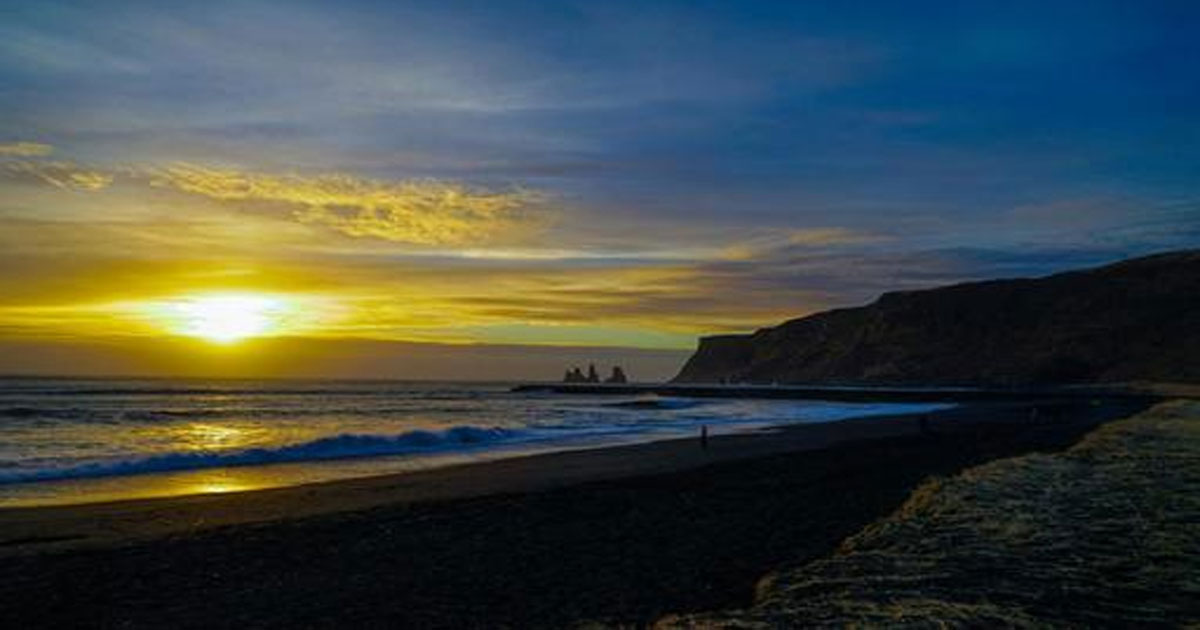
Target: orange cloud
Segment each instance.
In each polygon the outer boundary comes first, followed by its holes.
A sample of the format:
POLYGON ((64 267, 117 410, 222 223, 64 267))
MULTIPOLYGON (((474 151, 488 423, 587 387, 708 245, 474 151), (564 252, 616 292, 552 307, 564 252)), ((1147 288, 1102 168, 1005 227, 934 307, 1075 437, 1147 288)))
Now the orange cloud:
POLYGON ((490 190, 470 187, 459 183, 431 179, 407 180, 395 182, 362 178, 341 174, 324 174, 311 176, 254 173, 184 164, 158 169, 152 178, 153 185, 222 201, 278 203, 291 207, 293 215, 299 221, 332 229, 347 235, 422 245, 461 245, 496 242, 526 235, 544 224, 543 194, 525 189, 490 190))
POLYGON ((381 180, 334 174, 313 175, 265 173, 191 165, 84 168, 72 163, 24 159, 0 161, 0 173, 18 174, 58 188, 98 190, 118 178, 122 184, 102 196, 64 194, 43 188, 11 187, 0 196, 15 201, 0 236, 0 338, 158 336, 172 332, 144 314, 195 295, 263 295, 303 306, 294 311, 306 319, 274 328, 275 333, 327 339, 357 338, 464 343, 552 343, 688 348, 698 333, 749 329, 826 305, 826 295, 805 289, 788 254, 880 238, 842 228, 730 232, 700 223, 616 225, 613 221, 580 224, 582 213, 561 210, 556 233, 539 240, 529 238, 551 218, 542 193, 521 189, 485 189, 439 180, 381 180), (61 210, 50 220, 25 211, 48 204, 61 210), (611 248, 638 238, 633 254, 611 248), (329 238, 330 231, 372 241, 329 238))

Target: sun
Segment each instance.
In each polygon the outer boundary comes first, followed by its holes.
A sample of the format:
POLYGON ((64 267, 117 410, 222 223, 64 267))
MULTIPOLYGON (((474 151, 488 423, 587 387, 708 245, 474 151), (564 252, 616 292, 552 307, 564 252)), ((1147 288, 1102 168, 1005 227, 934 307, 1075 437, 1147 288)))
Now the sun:
POLYGON ((213 295, 181 299, 172 305, 178 330, 182 334, 200 338, 215 343, 228 344, 269 333, 278 326, 286 308, 286 304, 279 299, 257 295, 213 295))
POLYGON ((191 337, 216 345, 233 345, 252 338, 294 335, 299 331, 311 331, 317 322, 326 321, 337 312, 337 307, 327 299, 317 296, 272 292, 230 291, 210 292, 205 291, 115 305, 114 309, 129 313, 143 324, 173 336, 191 337))

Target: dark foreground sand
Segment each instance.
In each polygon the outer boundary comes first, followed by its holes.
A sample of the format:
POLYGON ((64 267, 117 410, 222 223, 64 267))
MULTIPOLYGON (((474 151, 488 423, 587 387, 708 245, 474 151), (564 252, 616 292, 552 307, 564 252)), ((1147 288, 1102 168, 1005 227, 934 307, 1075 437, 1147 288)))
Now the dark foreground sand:
POLYGON ((899 510, 844 541, 834 555, 780 571, 761 582, 753 608, 663 619, 658 627, 778 628, 798 624, 833 627, 1108 627, 1167 628, 1200 626, 1200 401, 1174 401, 1097 429, 1064 453, 1029 455, 990 462, 950 478, 930 481, 918 488, 899 510))
POLYGON ((995 458, 1066 448, 1102 422, 1131 415, 1142 407, 1132 402, 1045 404, 1034 419, 1027 404, 980 405, 933 415, 933 435, 920 435, 915 417, 897 417, 798 427, 777 433, 714 439, 706 451, 693 440, 526 458, 405 475, 269 491, 56 508, 0 511, 0 627, 210 628, 215 627, 564 627, 586 620, 620 624, 645 624, 668 614, 742 607, 751 603, 755 584, 764 574, 829 554, 842 540, 896 509, 925 478, 952 474, 995 458))

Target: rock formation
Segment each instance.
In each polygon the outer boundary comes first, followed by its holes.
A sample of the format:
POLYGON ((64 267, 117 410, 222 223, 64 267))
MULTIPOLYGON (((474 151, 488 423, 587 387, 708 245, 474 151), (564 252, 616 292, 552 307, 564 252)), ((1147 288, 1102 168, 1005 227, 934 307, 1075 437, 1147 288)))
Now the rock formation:
POLYGON ((579 367, 575 367, 565 372, 563 380, 564 383, 580 383, 587 382, 586 378, 579 367))
POLYGON ((614 366, 611 374, 605 381, 606 383, 619 384, 627 383, 628 381, 627 377, 623 369, 619 366, 614 366))
MULTIPOLYGON (((565 371, 562 382, 567 383, 600 383, 601 379, 597 370, 594 364, 589 364, 586 376, 581 369, 576 366, 565 371)), ((622 367, 614 365, 611 375, 602 382, 617 384, 628 382, 627 376, 622 367)))
POLYGON ((1187 250, 1125 261, 1100 268, 1062 273, 1042 278, 974 282, 926 290, 886 293, 870 305, 822 312, 749 334, 706 337, 674 382, 960 385, 1014 386, 1077 383, 1107 383, 1141 381, 1200 383, 1200 250, 1187 250))

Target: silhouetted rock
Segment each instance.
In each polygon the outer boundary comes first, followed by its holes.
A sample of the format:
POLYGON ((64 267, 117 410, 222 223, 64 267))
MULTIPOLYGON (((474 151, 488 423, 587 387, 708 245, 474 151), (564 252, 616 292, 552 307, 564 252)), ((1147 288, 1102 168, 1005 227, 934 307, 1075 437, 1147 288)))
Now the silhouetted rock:
POLYGON ((600 378, 594 364, 589 364, 587 377, 586 378, 586 382, 591 383, 600 383, 600 378))
POLYGON ((730 335, 702 338, 698 349, 673 381, 678 382, 1019 385, 1148 381, 1200 383, 1200 249, 1134 259, 1095 269, 1062 273, 1038 279, 1013 279, 968 283, 927 290, 886 293, 870 305, 818 313, 746 335, 730 335))
POLYGON ((618 384, 627 383, 627 377, 623 369, 619 366, 614 366, 611 375, 604 382, 618 384))
POLYGON ((578 366, 572 369, 567 371, 564 377, 563 381, 567 383, 580 383, 588 381, 578 366))

